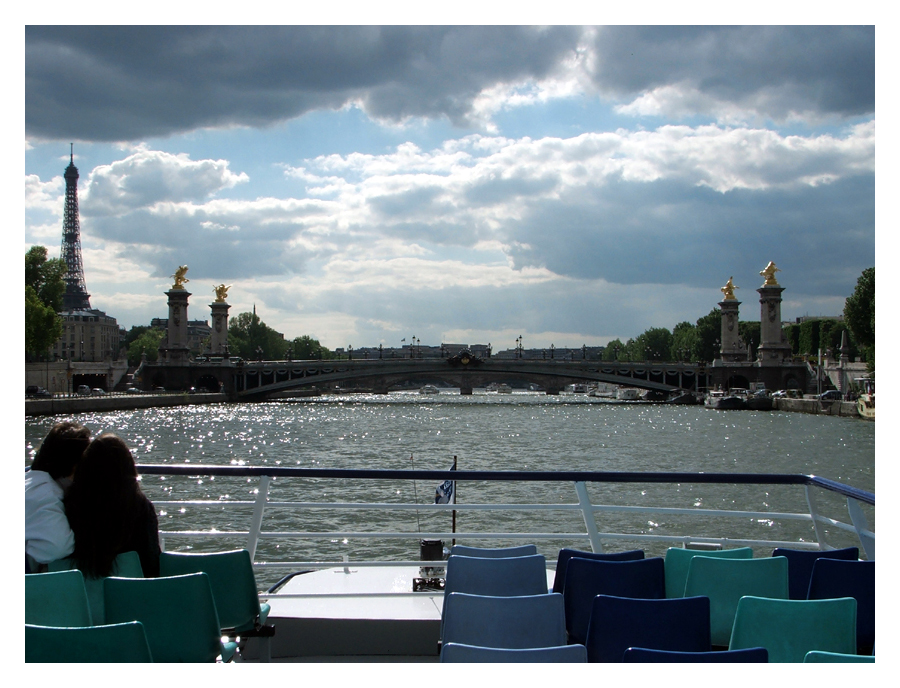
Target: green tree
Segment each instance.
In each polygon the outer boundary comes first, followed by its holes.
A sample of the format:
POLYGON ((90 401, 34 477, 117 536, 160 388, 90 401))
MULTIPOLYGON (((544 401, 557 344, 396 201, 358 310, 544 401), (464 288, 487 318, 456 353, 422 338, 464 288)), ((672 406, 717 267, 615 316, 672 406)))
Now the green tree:
POLYGON ((636 338, 630 345, 630 350, 634 360, 667 361, 670 356, 673 339, 673 335, 667 328, 650 328, 636 338))
POLYGON ((334 356, 330 350, 321 345, 319 341, 307 335, 304 335, 299 337, 295 337, 289 344, 291 351, 291 357, 295 360, 303 360, 330 359, 334 356))
POLYGON ((875 350, 875 267, 865 269, 858 279, 856 287, 852 295, 846 299, 844 310, 844 319, 859 348, 864 352, 871 369, 874 370, 875 350))
POLYGON ((65 265, 60 259, 47 259, 47 249, 42 246, 33 246, 25 253, 25 355, 32 359, 45 355, 61 336, 63 331, 62 321, 57 314, 62 308, 62 299, 65 289, 64 277, 66 270, 65 265))
POLYGON ((137 328, 133 327, 132 332, 136 329, 142 329, 143 331, 127 345, 127 360, 129 366, 136 366, 140 364, 142 358, 142 354, 146 353, 148 361, 154 362, 158 360, 158 349, 160 344, 166 335, 165 331, 161 329, 146 327, 137 328))
POLYGON ((755 360, 756 356, 756 352, 759 346, 761 338, 761 326, 759 321, 739 321, 739 335, 745 346, 749 348, 750 360, 755 360))
POLYGON ((625 360, 623 358, 625 346, 618 338, 607 343, 603 351, 602 360, 611 361, 625 360))
POLYGON ((673 328, 672 335, 672 343, 670 351, 670 360, 675 361, 680 361, 693 360, 694 352, 696 348, 697 336, 696 326, 690 322, 684 321, 679 323, 673 328))
POLYGON ((694 360, 699 361, 710 362, 719 356, 720 352, 721 320, 721 311, 717 308, 713 308, 710 313, 697 320, 696 331, 697 338, 694 351, 694 360))
POLYGON ((282 335, 265 324, 255 312, 244 312, 230 319, 228 331, 228 344, 230 353, 248 360, 253 360, 261 356, 265 360, 283 360, 288 344, 282 335))

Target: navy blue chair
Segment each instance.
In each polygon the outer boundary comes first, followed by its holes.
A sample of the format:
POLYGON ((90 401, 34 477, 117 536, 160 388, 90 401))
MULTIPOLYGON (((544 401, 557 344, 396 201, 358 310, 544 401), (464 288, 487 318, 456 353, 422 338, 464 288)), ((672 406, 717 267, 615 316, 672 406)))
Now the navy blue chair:
POLYGON ((845 560, 859 560, 859 551, 856 546, 842 549, 830 550, 800 550, 785 548, 776 548, 771 556, 783 556, 788 559, 789 591, 789 599, 800 600, 807 599, 808 590, 813 566, 818 558, 827 558, 845 560))
POLYGON ((566 628, 570 643, 585 644, 594 597, 598 595, 651 599, 665 599, 665 572, 663 559, 658 557, 631 561, 612 561, 592 560, 575 557, 568 562, 563 595, 565 608, 566 628))
POLYGON ((822 558, 817 560, 813 567, 807 599, 813 600, 846 597, 854 597, 857 601, 857 654, 871 655, 875 642, 875 561, 849 561, 822 558))
POLYGON ((574 557, 596 560, 611 561, 627 561, 645 559, 644 550, 632 550, 623 552, 611 553, 596 553, 564 548, 559 551, 555 573, 554 581, 552 592, 557 593, 562 593, 564 589, 566 571, 569 560, 574 557))
POLYGON ((710 602, 708 597, 694 597, 651 599, 626 598, 603 595, 594 597, 585 643, 589 662, 624 662, 624 652, 630 647, 636 647, 688 652, 707 652, 712 650, 710 635, 710 602))
POLYGON ((637 648, 629 648, 624 652, 624 663, 768 663, 768 651, 762 647, 737 650, 700 652, 683 652, 637 648))

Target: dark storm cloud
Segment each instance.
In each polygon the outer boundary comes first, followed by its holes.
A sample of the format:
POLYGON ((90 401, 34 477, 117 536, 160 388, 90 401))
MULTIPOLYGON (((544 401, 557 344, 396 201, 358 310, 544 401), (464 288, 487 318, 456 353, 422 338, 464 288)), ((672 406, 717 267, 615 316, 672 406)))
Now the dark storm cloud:
POLYGON ((101 27, 26 27, 26 132, 28 136, 89 140, 132 140, 188 131, 200 127, 237 125, 266 126, 320 108, 335 108, 359 99, 370 115, 396 121, 412 116, 446 117, 461 123, 470 111, 472 101, 482 89, 498 82, 548 75, 562 59, 573 56, 580 29, 569 27, 534 28, 524 27, 101 27))
POLYGON ((600 89, 622 97, 635 96, 652 89, 678 83, 687 83, 707 95, 744 106, 757 107, 768 116, 781 118, 793 111, 847 116, 875 113, 875 31, 873 26, 821 26, 683 27, 649 26, 601 28, 593 44, 598 55, 594 79, 600 89))

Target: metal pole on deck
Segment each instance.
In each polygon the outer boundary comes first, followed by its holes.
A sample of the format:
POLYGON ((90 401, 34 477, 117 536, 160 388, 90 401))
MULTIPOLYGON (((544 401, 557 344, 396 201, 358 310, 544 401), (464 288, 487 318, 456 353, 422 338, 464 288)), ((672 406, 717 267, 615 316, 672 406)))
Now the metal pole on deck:
MULTIPOLYGON (((452 511, 452 533, 456 533, 456 524, 457 512, 454 508, 452 511)), ((453 486, 453 503, 456 504, 457 502, 457 491, 458 487, 455 480, 453 486)), ((457 457, 458 456, 454 455, 453 471, 457 469, 457 457)), ((455 537, 452 540, 451 546, 455 545, 455 537)))

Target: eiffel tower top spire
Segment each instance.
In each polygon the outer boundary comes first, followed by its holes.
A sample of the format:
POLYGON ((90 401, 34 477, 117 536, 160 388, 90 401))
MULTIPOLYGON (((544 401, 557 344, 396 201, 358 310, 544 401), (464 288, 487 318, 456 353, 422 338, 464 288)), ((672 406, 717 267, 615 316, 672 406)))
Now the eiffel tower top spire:
POLYGON ((63 310, 91 310, 89 295, 86 290, 81 255, 80 231, 77 193, 78 171, 74 164, 74 145, 70 143, 70 163, 65 170, 64 175, 66 185, 61 256, 66 265, 65 286, 65 292, 63 296, 63 310))

